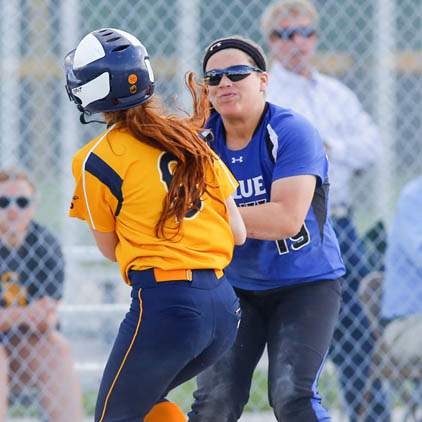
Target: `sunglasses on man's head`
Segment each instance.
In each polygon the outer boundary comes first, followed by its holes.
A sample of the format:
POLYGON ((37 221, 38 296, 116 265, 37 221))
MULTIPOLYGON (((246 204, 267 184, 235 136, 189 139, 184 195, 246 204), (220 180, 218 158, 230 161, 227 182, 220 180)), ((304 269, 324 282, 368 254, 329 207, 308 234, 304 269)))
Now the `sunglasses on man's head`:
POLYGON ((30 204, 31 202, 31 198, 23 196, 11 197, 13 196, 0 196, 0 207, 1 209, 5 209, 9 207, 14 203, 16 204, 18 208, 23 209, 27 208, 30 204))
POLYGON ((236 65, 221 69, 213 69, 204 73, 204 82, 208 85, 213 86, 217 86, 221 81, 224 75, 228 77, 232 82, 236 82, 241 80, 247 77, 253 72, 262 72, 262 70, 256 67, 247 65, 236 65))
POLYGON ((316 29, 312 27, 307 26, 304 26, 300 27, 289 27, 285 28, 275 29, 272 32, 272 34, 285 41, 293 39, 295 35, 300 35, 301 37, 308 38, 316 34, 316 29))

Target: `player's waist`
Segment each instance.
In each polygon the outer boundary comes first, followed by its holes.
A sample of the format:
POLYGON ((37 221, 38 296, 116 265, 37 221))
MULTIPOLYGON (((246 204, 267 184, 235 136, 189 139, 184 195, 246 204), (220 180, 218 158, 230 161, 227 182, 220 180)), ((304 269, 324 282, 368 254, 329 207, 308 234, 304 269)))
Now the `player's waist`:
POLYGON ((166 283, 177 283, 187 285, 194 287, 207 289, 215 287, 224 275, 223 270, 211 269, 199 269, 195 270, 187 269, 165 270, 157 268, 152 268, 144 270, 129 270, 128 277, 132 285, 137 287, 146 288, 156 287, 161 284, 166 283))

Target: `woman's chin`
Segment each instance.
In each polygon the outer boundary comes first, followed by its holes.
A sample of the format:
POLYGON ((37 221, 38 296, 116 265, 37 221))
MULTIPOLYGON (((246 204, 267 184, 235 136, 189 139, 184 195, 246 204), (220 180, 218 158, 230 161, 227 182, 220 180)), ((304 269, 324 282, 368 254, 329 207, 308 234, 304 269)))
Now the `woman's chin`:
POLYGON ((223 104, 219 104, 218 111, 223 118, 230 118, 241 117, 242 113, 240 108, 238 104, 232 103, 227 103, 229 102, 223 104))

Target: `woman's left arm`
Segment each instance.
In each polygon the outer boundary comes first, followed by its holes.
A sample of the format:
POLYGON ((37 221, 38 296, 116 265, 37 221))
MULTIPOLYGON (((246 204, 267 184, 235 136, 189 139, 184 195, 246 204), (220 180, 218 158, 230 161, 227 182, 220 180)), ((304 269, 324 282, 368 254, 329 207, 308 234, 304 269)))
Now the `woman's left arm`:
POLYGON ((116 262, 115 249, 117 245, 118 241, 117 236, 115 232, 102 232, 95 230, 91 228, 94 237, 97 245, 100 251, 103 255, 105 257, 111 261, 116 262))
POLYGON ((271 192, 271 201, 267 203, 254 206, 238 208, 241 214, 247 229, 247 237, 262 240, 276 240, 285 239, 294 236, 300 231, 310 207, 313 197, 316 185, 316 177, 312 175, 301 175, 278 179, 272 183, 271 192))

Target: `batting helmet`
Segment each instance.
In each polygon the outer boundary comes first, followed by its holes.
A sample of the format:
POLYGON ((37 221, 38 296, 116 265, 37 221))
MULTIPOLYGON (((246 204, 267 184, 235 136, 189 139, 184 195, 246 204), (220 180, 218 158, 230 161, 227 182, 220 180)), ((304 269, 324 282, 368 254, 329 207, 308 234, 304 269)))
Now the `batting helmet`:
POLYGON ((143 103, 153 95, 154 87, 154 78, 147 51, 140 41, 134 36, 124 31, 110 28, 103 28, 90 33, 81 40, 76 49, 68 53, 65 58, 66 89, 70 99, 76 103, 80 111, 89 114, 94 113, 115 111, 127 109, 143 103))

